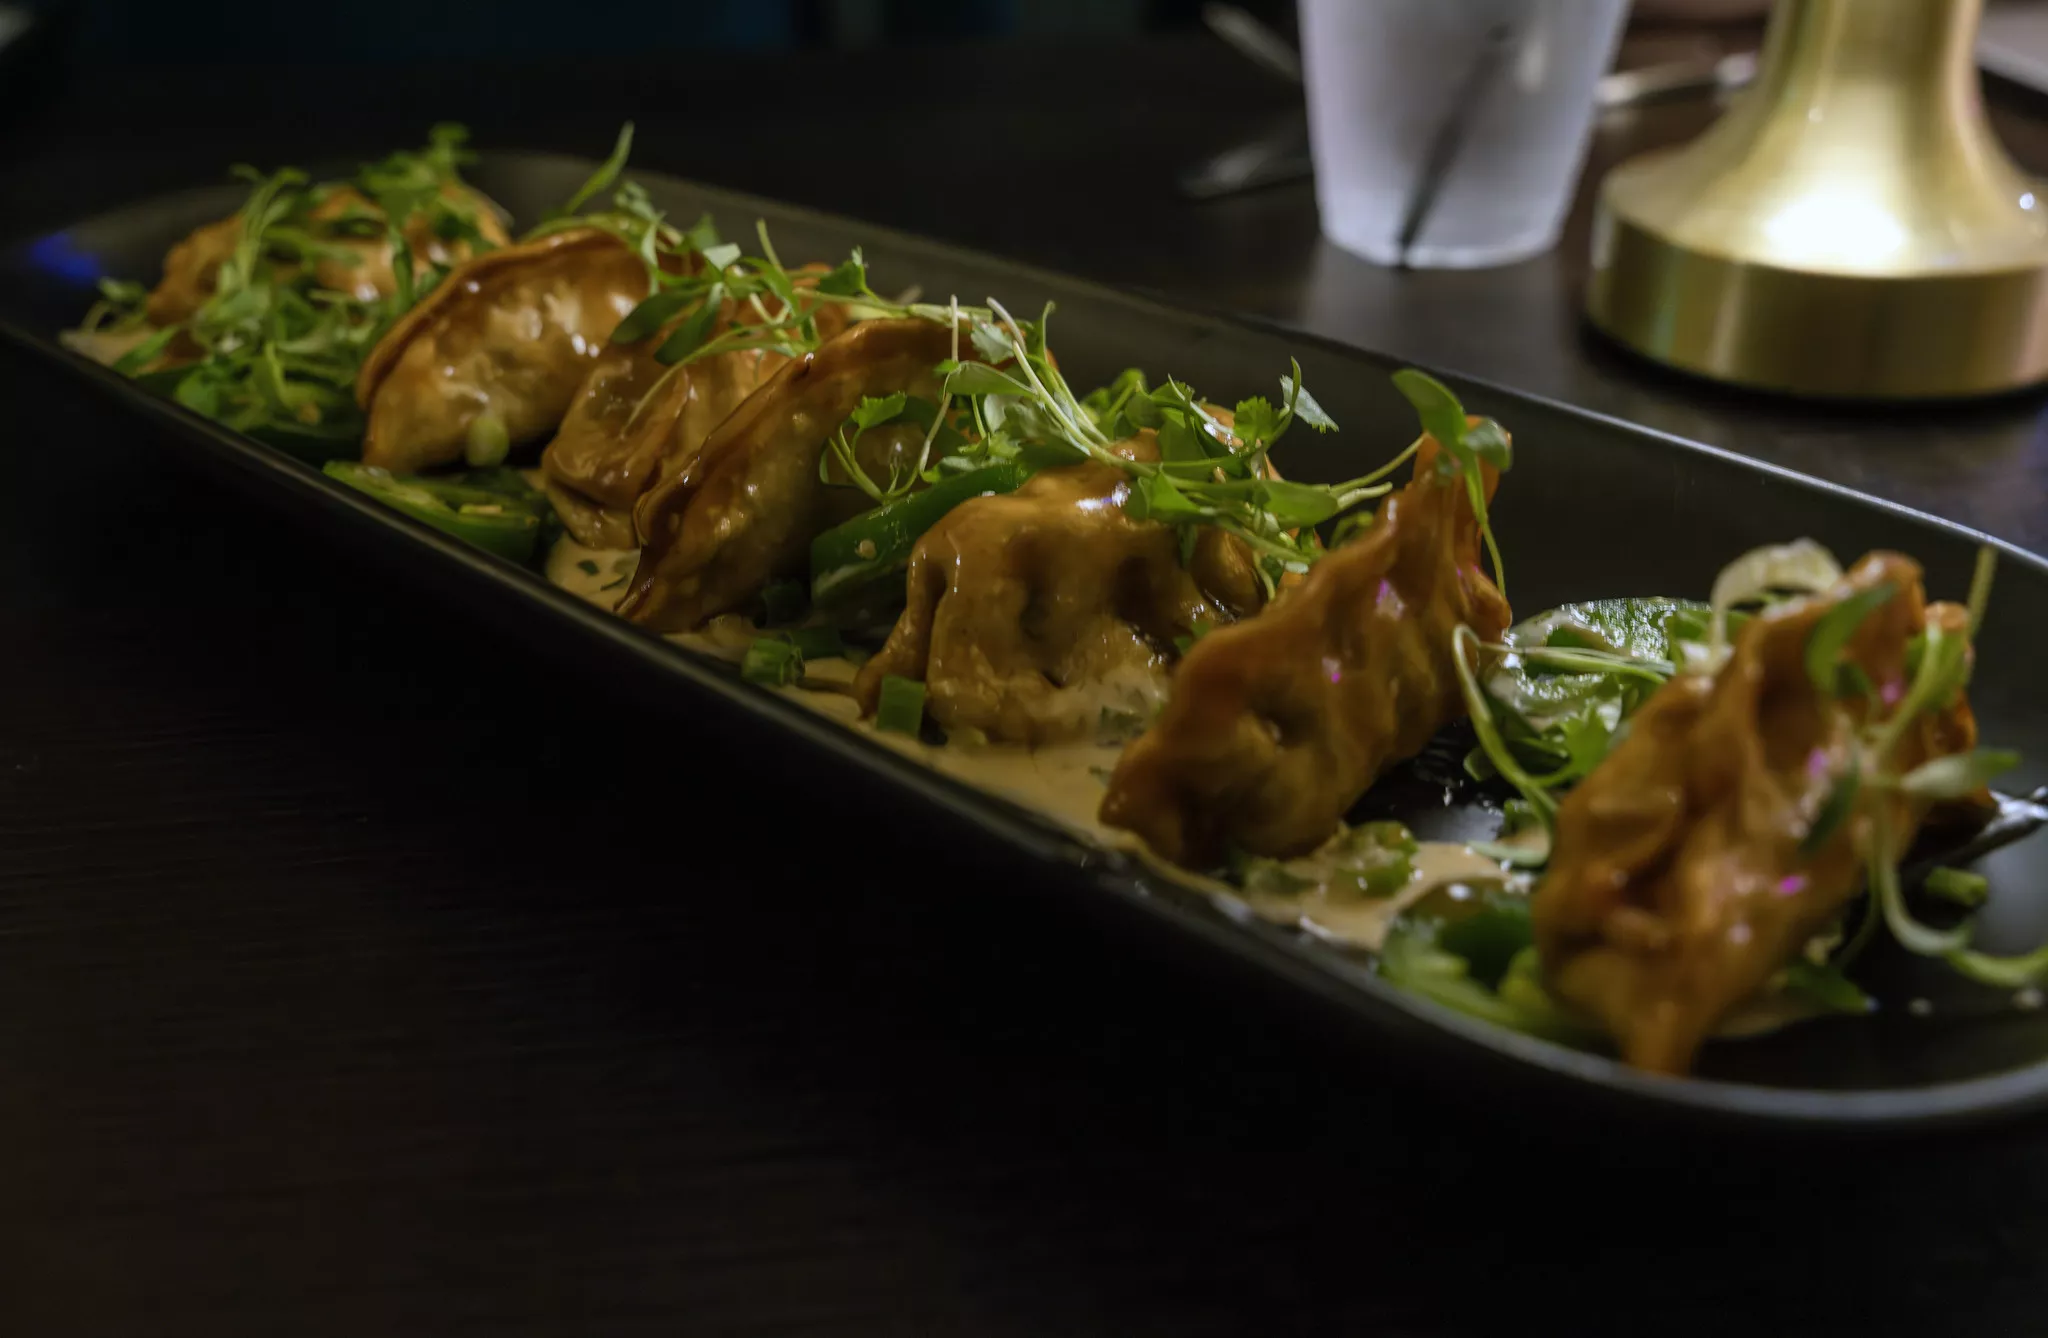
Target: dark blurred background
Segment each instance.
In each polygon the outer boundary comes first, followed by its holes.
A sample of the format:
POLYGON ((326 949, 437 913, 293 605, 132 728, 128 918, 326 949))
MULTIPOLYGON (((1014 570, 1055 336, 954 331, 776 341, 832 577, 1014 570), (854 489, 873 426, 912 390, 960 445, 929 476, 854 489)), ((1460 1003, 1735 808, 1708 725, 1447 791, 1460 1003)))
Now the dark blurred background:
MULTIPOLYGON (((235 60, 289 52, 295 60, 406 63, 432 59, 624 52, 758 50, 856 46, 965 38, 1051 38, 1071 40, 1187 27, 1199 22, 1200 0, 595 0, 572 6, 538 0, 501 0, 487 6, 468 0, 364 0, 342 7, 264 0, 29 0, 27 6, 66 28, 64 46, 70 54, 103 61, 235 60)), ((1287 0, 1255 2, 1242 7, 1285 29, 1292 29, 1294 6, 1287 0)))

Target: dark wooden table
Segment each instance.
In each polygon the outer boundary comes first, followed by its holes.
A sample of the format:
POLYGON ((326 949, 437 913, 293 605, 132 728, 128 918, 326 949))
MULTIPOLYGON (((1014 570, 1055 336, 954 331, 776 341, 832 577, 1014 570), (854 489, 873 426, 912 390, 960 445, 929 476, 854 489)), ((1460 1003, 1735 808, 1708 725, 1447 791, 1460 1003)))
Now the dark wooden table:
MULTIPOLYGON (((1571 1125, 1435 1090, 1252 993, 1229 992, 1034 899, 1031 887, 891 813, 641 719, 544 656, 309 544, 264 512, 167 467, 147 436, 12 358, 0 367, 0 1324, 4 1334, 913 1334, 1644 1333, 2033 1333, 2048 1256, 2048 1145, 2037 1130, 1895 1147, 1744 1142, 1571 1125)), ((1171 169, 1289 105, 1292 95, 1201 40, 749 61, 689 56, 557 69, 362 74, 338 68, 124 71, 73 82, 0 138, 0 234, 37 229, 138 194, 211 179, 221 163, 372 152, 457 115, 486 142, 592 152, 631 114, 646 164, 920 230, 1050 264, 1248 309, 1777 459, 2048 547, 2039 400, 1905 413, 1820 413, 1692 387, 1584 343, 1573 312, 1584 216, 1560 255, 1495 273, 1396 275, 1322 247, 1305 187, 1196 208, 1172 197, 1171 169)), ((1695 131, 1709 112, 1677 104, 1603 127, 1598 159, 1695 131)), ((2001 115, 2032 166, 2048 166, 2048 127, 2016 104, 2001 115)))

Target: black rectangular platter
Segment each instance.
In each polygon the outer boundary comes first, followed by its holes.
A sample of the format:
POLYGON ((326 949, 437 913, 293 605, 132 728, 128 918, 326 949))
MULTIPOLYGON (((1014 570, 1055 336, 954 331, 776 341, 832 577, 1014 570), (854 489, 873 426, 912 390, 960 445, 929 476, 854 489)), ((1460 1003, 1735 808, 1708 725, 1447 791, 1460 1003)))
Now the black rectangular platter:
MULTIPOLYGON (((43 358, 159 429, 163 444, 429 588, 673 710, 679 730, 717 723, 800 753, 826 777, 856 775, 1041 869, 1047 894, 1077 896, 1128 928, 1155 930, 1209 964, 1250 970, 1409 1061, 1495 1088, 1511 1085, 1612 1111, 1803 1127, 1917 1129, 2009 1116, 2048 1106, 2048 1011, 1995 1006, 1940 967, 1901 958, 1884 963, 1883 997, 1932 1001, 1928 1016, 1895 1005, 1870 1018, 1811 1022, 1762 1040, 1709 1047, 1697 1078, 1666 1080, 1469 1020, 1384 984, 1364 962, 1302 934, 1232 913, 1003 801, 959 785, 734 676, 729 667, 645 634, 540 580, 384 508, 283 455, 160 400, 60 347, 56 336, 88 307, 99 275, 154 279, 172 242, 240 205, 242 187, 230 183, 148 200, 0 250, 0 334, 16 356, 43 358)), ((1933 518, 1722 452, 1447 374, 1471 411, 1496 416, 1514 435, 1517 459, 1495 509, 1511 601, 1522 616, 1568 600, 1625 595, 1702 595, 1727 559, 1753 546, 1809 535, 1847 560, 1877 546, 1903 550, 1925 563, 1931 596, 1961 597, 1980 536, 1933 518)), ((784 257, 833 258, 861 244, 880 292, 917 286, 929 300, 998 298, 1020 313, 1054 300, 1053 343, 1077 386, 1133 365, 1179 377, 1221 402, 1273 391, 1291 356, 1343 430, 1327 437, 1291 436, 1282 451, 1291 475, 1318 480, 1354 476, 1414 436, 1414 413, 1387 380, 1399 361, 1251 321, 1191 311, 890 231, 638 171, 658 204, 686 220, 708 210, 731 238, 766 220, 784 257)), ((1986 741, 2020 749, 2028 760, 2007 788, 2030 789, 2048 778, 2048 723, 2032 671, 2048 617, 2048 563, 2004 545, 1972 693, 1986 741)), ((1982 863, 1996 890, 1979 939, 1990 950, 2021 950, 2048 937, 2048 840, 2008 846, 1982 863)), ((525 224, 569 195, 593 167, 586 160, 485 151, 470 178, 525 224)), ((1428 813, 1403 813, 1427 830, 1428 813)))

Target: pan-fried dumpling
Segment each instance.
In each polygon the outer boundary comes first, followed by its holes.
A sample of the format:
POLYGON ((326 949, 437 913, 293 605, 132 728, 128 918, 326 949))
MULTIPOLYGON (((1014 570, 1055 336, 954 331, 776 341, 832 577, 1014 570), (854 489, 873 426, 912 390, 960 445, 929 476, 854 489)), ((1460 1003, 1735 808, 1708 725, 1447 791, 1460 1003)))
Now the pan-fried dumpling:
POLYGON ((594 548, 624 549, 636 546, 631 506, 651 484, 692 400, 712 399, 693 365, 667 367, 653 357, 660 335, 642 343, 608 350, 591 368, 542 458, 545 491, 574 540, 594 548))
MULTIPOLYGON (((744 350, 712 355, 670 368, 653 356, 669 332, 667 328, 630 347, 612 346, 591 368, 542 459, 547 491, 573 537, 590 547, 625 548, 637 545, 631 509, 658 479, 678 475, 720 423, 789 359, 771 350, 744 350)), ((845 307, 834 303, 816 304, 811 314, 822 340, 846 329, 845 307)), ((713 335, 736 323, 755 324, 761 319, 756 308, 727 299, 713 335)), ((825 270, 811 266, 793 275, 800 292, 825 270)))
POLYGON ((488 415, 513 443, 543 436, 558 426, 613 329, 650 290, 646 268, 635 252, 608 232, 581 227, 487 253, 462 264, 383 336, 364 364, 357 381, 357 400, 368 416, 363 461, 398 472, 411 472, 460 460, 473 425, 488 415))
POLYGON ((173 246, 166 256, 163 277, 146 299, 144 311, 149 324, 160 328, 176 324, 191 317, 214 291, 220 266, 232 255, 243 231, 241 217, 237 214, 200 227, 173 246))
MULTIPOLYGON (((940 322, 905 318, 861 322, 826 342, 814 352, 784 365, 722 422, 680 472, 640 498, 634 517, 643 545, 641 561, 619 611, 635 622, 665 631, 687 630, 745 603, 772 577, 803 572, 813 536, 869 502, 853 487, 831 487, 819 478, 819 459, 828 438, 866 398, 901 392, 937 399, 939 381, 933 367, 952 356, 953 330, 940 322)), ((885 428, 863 433, 858 445, 865 465, 869 449, 890 450, 885 428)))
MULTIPOLYGON (((1286 858, 1313 850, 1336 829, 1344 813, 1386 768, 1417 753, 1441 726, 1465 714, 1451 650, 1452 632, 1462 622, 1493 641, 1512 620, 1506 600, 1480 568, 1480 531, 1461 479, 1439 472, 1437 443, 1425 439, 1410 484, 1384 500, 1370 529, 1312 566, 1307 575, 1255 618, 1214 631, 1195 644, 1177 669, 1166 710, 1121 756, 1101 809, 1102 822, 1135 831, 1163 856, 1184 864, 1213 863, 1231 844, 1253 853, 1286 858)), ((1498 479, 1490 467, 1483 467, 1489 496, 1498 479)))
MULTIPOLYGON (((336 257, 321 257, 314 266, 317 285, 367 303, 397 292, 392 249, 387 235, 361 236, 335 225, 357 215, 381 221, 383 216, 377 206, 352 187, 340 186, 322 189, 305 216, 307 229, 330 246, 354 251, 360 259, 352 265, 336 257)), ((171 248, 166 257, 163 278, 146 299, 144 311, 149 324, 160 328, 189 319, 214 292, 220 266, 232 255, 242 236, 242 216, 238 213, 199 228, 171 248)), ((406 222, 403 230, 414 259, 416 277, 424 277, 431 265, 452 265, 468 258, 472 250, 467 240, 441 238, 429 213, 422 210, 406 222)), ((493 245, 503 246, 509 240, 492 204, 470 189, 450 182, 442 194, 471 208, 479 231, 493 245)))
MULTIPOLYGON (((346 235, 329 238, 329 244, 343 246, 358 253, 359 260, 351 265, 337 258, 321 257, 313 269, 319 287, 348 294, 358 301, 368 302, 392 295, 398 288, 394 268, 394 251, 388 235, 346 235)), ((474 249, 466 238, 441 237, 432 213, 420 209, 401 228, 412 257, 416 280, 424 280, 433 267, 451 268, 471 258, 474 249)), ((381 210, 352 187, 332 189, 307 213, 316 235, 321 225, 357 215, 381 219, 381 210)), ((492 205, 476 192, 455 183, 446 183, 441 192, 444 197, 468 208, 481 235, 494 247, 505 247, 510 241, 492 205)))
MULTIPOLYGON (((1132 519, 1121 507, 1131 482, 1122 469, 1091 463, 1040 472, 1011 494, 979 497, 955 507, 917 541, 907 569, 907 605, 883 648, 862 669, 854 688, 865 712, 875 709, 884 676, 897 675, 925 681, 929 712, 942 727, 979 729, 991 739, 1032 744, 1084 736, 1096 730, 1104 709, 1147 716, 1164 697, 1176 639, 1256 608, 1262 594, 1243 541, 1205 527, 1188 567, 1182 567, 1178 532, 1157 521, 1132 519)), ((1147 430, 1117 446, 1130 459, 1157 459, 1155 436, 1147 430)))
MULTIPOLYGON (((1632 715, 1626 737, 1560 805, 1549 867, 1531 902, 1533 928, 1547 978, 1559 997, 1595 1018, 1616 1038, 1627 1062, 1652 1071, 1684 1073, 1705 1036, 1833 921, 1863 884, 1863 851, 1875 804, 1888 805, 1888 824, 1903 845, 1926 814, 1903 794, 1862 787, 1850 816, 1813 851, 1803 852, 1869 700, 1825 698, 1810 680, 1804 656, 1814 623, 1842 601, 1889 583, 1892 595, 1863 619, 1844 650, 1883 702, 1897 702, 1906 681, 1909 642, 1927 626, 1964 636, 1968 614, 1955 604, 1924 605, 1920 569, 1909 557, 1871 553, 1830 591, 1770 607, 1740 629, 1728 662, 1715 675, 1680 674, 1632 715)), ((1977 729, 1965 695, 1909 725, 1889 766, 1903 772, 1933 758, 1972 749, 1977 729)))

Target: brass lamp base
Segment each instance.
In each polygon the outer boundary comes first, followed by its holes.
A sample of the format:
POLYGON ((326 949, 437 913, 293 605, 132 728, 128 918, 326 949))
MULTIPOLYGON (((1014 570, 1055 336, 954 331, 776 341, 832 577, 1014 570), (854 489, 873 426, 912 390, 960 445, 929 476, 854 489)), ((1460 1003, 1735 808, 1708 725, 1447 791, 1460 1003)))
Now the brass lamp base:
POLYGON ((1973 46, 1982 0, 1781 0, 1770 26, 1756 82, 1700 141, 1619 166, 1603 183, 1595 221, 1588 313, 1596 327, 1643 354, 1687 371, 1736 384, 1807 395, 1896 399, 1977 396, 2048 380, 2048 196, 2011 164, 1990 134, 1979 96, 1973 46))

